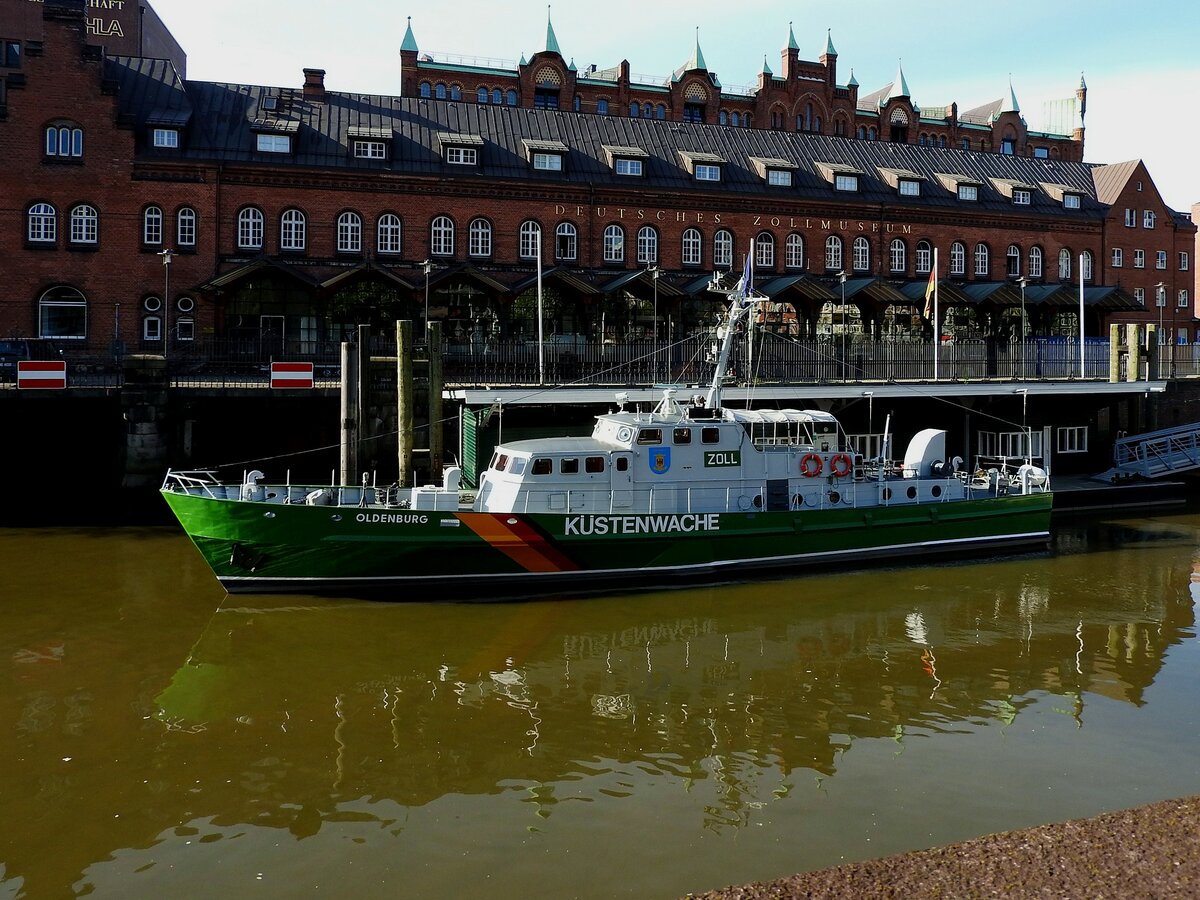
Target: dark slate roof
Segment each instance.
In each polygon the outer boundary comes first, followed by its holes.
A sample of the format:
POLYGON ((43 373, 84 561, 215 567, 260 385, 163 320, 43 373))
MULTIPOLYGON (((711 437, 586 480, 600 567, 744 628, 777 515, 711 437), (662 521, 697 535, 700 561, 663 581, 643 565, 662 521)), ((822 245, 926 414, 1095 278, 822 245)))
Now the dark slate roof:
POLYGON ((181 157, 185 159, 404 173, 415 176, 579 183, 689 194, 689 200, 734 193, 768 203, 886 204, 893 209, 933 207, 1091 220, 1101 211, 1089 164, 807 134, 449 101, 329 92, 321 103, 305 99, 300 89, 189 81, 182 99, 177 77, 164 61, 115 57, 108 64, 119 86, 121 112, 143 121, 152 110, 189 99, 193 116, 181 157), (298 123, 292 155, 255 153, 254 131, 264 128, 263 97, 278 98, 270 116, 285 124, 298 123), (1057 185, 1081 194, 1081 209, 1068 210, 1044 188, 1034 192, 1032 205, 1015 208, 990 179, 1057 185), (448 134, 480 135, 483 139, 478 166, 445 165, 440 153, 448 134), (351 129, 392 135, 390 160, 355 159, 349 151, 351 129), (534 171, 523 148, 531 141, 560 142, 569 148, 562 172, 534 171), (637 147, 648 153, 640 180, 614 174, 606 147, 637 147), (796 165, 792 187, 768 186, 754 166, 755 157, 785 160, 796 165), (685 156, 703 152, 726 161, 720 182, 696 182, 688 171, 685 156), (925 177, 920 197, 900 197, 878 169, 904 169, 925 177), (835 193, 818 164, 842 171, 862 171, 858 194, 835 193), (964 203, 937 176, 957 175, 980 184, 978 202, 964 203))
POLYGON ((184 83, 169 60, 125 57, 110 57, 105 59, 104 80, 114 83, 118 89, 118 119, 123 123, 141 128, 148 125, 166 125, 172 127, 182 127, 189 123, 193 110, 184 83))

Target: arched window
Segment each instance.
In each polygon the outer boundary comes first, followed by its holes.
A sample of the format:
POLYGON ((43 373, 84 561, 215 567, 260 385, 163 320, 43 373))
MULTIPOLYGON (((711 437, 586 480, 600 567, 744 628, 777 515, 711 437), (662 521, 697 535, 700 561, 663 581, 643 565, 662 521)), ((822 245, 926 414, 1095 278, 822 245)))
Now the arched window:
POLYGON ((461 101, 462 97, 462 93, 461 86, 457 84, 453 84, 450 88, 450 99, 453 101, 461 101))
POLYGON ((1085 250, 1081 255, 1080 263, 1081 269, 1081 276, 1084 281, 1091 281, 1093 276, 1093 260, 1091 252, 1085 250))
POLYGON ((237 245, 239 249, 259 249, 263 246, 264 220, 263 212, 255 207, 249 207, 240 211, 238 218, 238 230, 237 245))
POLYGON ((974 253, 974 272, 977 277, 986 277, 990 275, 990 258, 989 249, 986 244, 981 242, 976 245, 974 253))
POLYGON ((1063 248, 1059 254, 1059 279, 1064 281, 1071 279, 1071 253, 1069 249, 1063 248))
POLYGON ((608 225, 604 232, 603 257, 605 263, 617 263, 624 262, 624 232, 620 225, 608 225))
POLYGON ((633 101, 630 105, 630 116, 635 118, 640 116, 640 106, 637 101, 633 101))
POLYGON ((927 274, 932 270, 932 249, 929 241, 923 240, 917 243, 915 262, 915 270, 917 275, 927 274))
POLYGON ((377 251, 382 254, 400 254, 402 250, 402 222, 399 216, 393 213, 385 213, 379 217, 377 224, 377 251))
POLYGON ((876 140, 877 136, 877 130, 874 126, 868 127, 867 136, 867 140, 876 140))
POLYGON ((493 88, 491 94, 491 102, 496 105, 501 105, 503 101, 503 96, 501 90, 498 88, 493 88))
POLYGON ((702 239, 700 231, 695 228, 688 228, 683 232, 682 241, 681 263, 685 266, 699 266, 702 261, 702 239))
POLYGON ((785 243, 785 266, 790 269, 804 269, 804 241, 803 236, 797 233, 792 233, 787 236, 785 243))
POLYGON ((903 240, 896 238, 891 241, 889 247, 889 254, 890 272, 895 273, 904 273, 907 269, 906 246, 903 240))
POLYGON ((646 265, 656 263, 658 259, 658 232, 651 226, 642 226, 637 232, 637 263, 646 265))
POLYGON ((964 243, 955 241, 951 244, 949 266, 949 274, 952 276, 961 276, 965 275, 966 269, 966 249, 964 243))
POLYGON ((825 267, 827 271, 832 271, 837 272, 843 270, 843 243, 841 238, 835 235, 831 235, 826 239, 825 250, 825 267))
POLYGON ((719 111, 718 118, 719 124, 723 126, 729 124, 729 116, 726 110, 723 109, 719 111))
POLYGON ((730 231, 722 229, 714 233, 713 254, 713 263, 715 267, 729 269, 733 262, 733 238, 730 231))
POLYGON ((446 85, 443 83, 438 83, 435 88, 435 98, 441 100, 446 99, 447 93, 446 85))
POLYGON ((490 257, 492 253, 492 226, 490 222, 481 218, 476 218, 469 223, 469 231, 468 254, 473 257, 490 257))
POLYGON ((419 86, 419 97, 427 99, 431 97, 431 86, 429 82, 422 81, 419 86))
POLYGON ((604 98, 597 100, 596 111, 598 115, 609 115, 609 101, 604 98))
POLYGON ((733 127, 740 127, 741 123, 741 119, 740 115, 737 111, 733 111, 730 115, 729 119, 730 123, 733 127))
POLYGON ((755 267, 762 269, 774 269, 775 243, 774 236, 769 232, 764 231, 759 233, 755 241, 755 267))
POLYGON ((194 247, 197 240, 197 213, 193 208, 183 207, 178 210, 176 220, 176 244, 181 247, 194 247))
POLYGON ((665 114, 666 110, 664 105, 660 103, 656 105, 655 112, 655 117, 660 120, 665 119, 665 114))
POLYGON ((85 204, 81 204, 74 207, 70 213, 69 241, 74 244, 95 244, 98 240, 98 213, 94 207, 85 204))
POLYGON ((1028 273, 1030 278, 1041 278, 1043 274, 1043 251, 1039 246, 1035 246, 1030 249, 1028 273))
POLYGON ((489 98, 488 89, 481 85, 477 90, 477 103, 484 104, 488 103, 489 98))
POLYGON ((338 253, 360 253, 362 249, 362 217, 355 212, 347 211, 340 214, 336 223, 336 245, 338 253))
POLYGON ((434 218, 431 224, 431 233, 430 246, 432 255, 445 256, 450 256, 454 255, 455 235, 455 225, 449 217, 439 216, 434 218))
POLYGON ((44 292, 39 299, 38 308, 38 337, 43 338, 82 340, 87 338, 87 301, 83 294, 75 288, 59 285, 44 292))
POLYGON ((643 118, 653 118, 653 107, 651 103, 647 102, 643 104, 642 110, 642 114, 643 118))
POLYGON ((555 234, 555 258, 564 261, 574 261, 577 257, 577 230, 575 225, 569 222, 562 222, 557 226, 555 234))
POLYGON ((1021 274, 1021 267, 1022 253, 1020 247, 1014 244, 1010 244, 1007 251, 1007 266, 1006 268, 1008 277, 1019 277, 1021 274))
POLYGON ((143 215, 143 221, 142 244, 147 245, 161 245, 163 238, 163 213, 160 207, 152 205, 145 208, 143 215))
POLYGON ((306 249, 306 220, 304 215, 300 210, 292 208, 284 211, 281 217, 280 226, 280 251, 300 252, 306 249))
POLYGON ((519 256, 523 259, 536 259, 540 258, 542 232, 540 224, 531 220, 521 224, 519 231, 519 256))
POLYGON ((865 126, 859 126, 856 131, 856 137, 861 140, 866 139, 866 130, 865 126))
POLYGON ((852 245, 852 265, 854 270, 861 272, 869 271, 870 267, 870 247, 868 239, 863 236, 859 236, 854 241, 852 245))
POLYGON ((83 132, 81 128, 68 125, 51 125, 46 128, 45 135, 45 156, 63 159, 81 158, 83 154, 83 132))
POLYGON ((515 90, 511 89, 506 92, 506 104, 510 106, 516 106, 518 98, 515 90))
POLYGON ((27 220, 27 238, 30 242, 47 243, 56 241, 57 233, 57 214, 54 207, 45 203, 37 203, 30 207, 27 220))

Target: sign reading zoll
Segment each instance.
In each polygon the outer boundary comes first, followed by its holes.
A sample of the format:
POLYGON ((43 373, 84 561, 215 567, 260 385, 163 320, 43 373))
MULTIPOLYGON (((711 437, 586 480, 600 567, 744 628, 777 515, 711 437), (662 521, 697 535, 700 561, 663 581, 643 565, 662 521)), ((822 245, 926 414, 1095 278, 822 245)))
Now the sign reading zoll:
POLYGON ((721 451, 704 451, 704 467, 736 467, 741 465, 740 450, 725 450, 721 451))

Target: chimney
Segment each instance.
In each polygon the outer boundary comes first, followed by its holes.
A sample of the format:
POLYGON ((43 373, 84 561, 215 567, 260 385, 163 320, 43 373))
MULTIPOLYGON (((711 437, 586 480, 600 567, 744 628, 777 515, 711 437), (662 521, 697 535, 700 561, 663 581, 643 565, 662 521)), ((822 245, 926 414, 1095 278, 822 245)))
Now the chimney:
POLYGON ((315 102, 324 102, 326 95, 324 83, 325 69, 304 68, 303 97, 307 100, 315 102))

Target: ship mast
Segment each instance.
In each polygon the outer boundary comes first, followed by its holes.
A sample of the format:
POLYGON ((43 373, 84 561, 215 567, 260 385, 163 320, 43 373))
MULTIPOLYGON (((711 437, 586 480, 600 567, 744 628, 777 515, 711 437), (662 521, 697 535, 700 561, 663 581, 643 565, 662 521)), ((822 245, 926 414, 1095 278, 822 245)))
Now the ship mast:
POLYGON ((710 387, 706 399, 706 408, 717 409, 722 407, 721 392, 731 353, 737 324, 749 309, 753 282, 753 272, 752 255, 747 253, 742 278, 733 289, 723 288, 716 274, 708 286, 709 291, 724 293, 730 298, 730 305, 719 355, 710 387))

